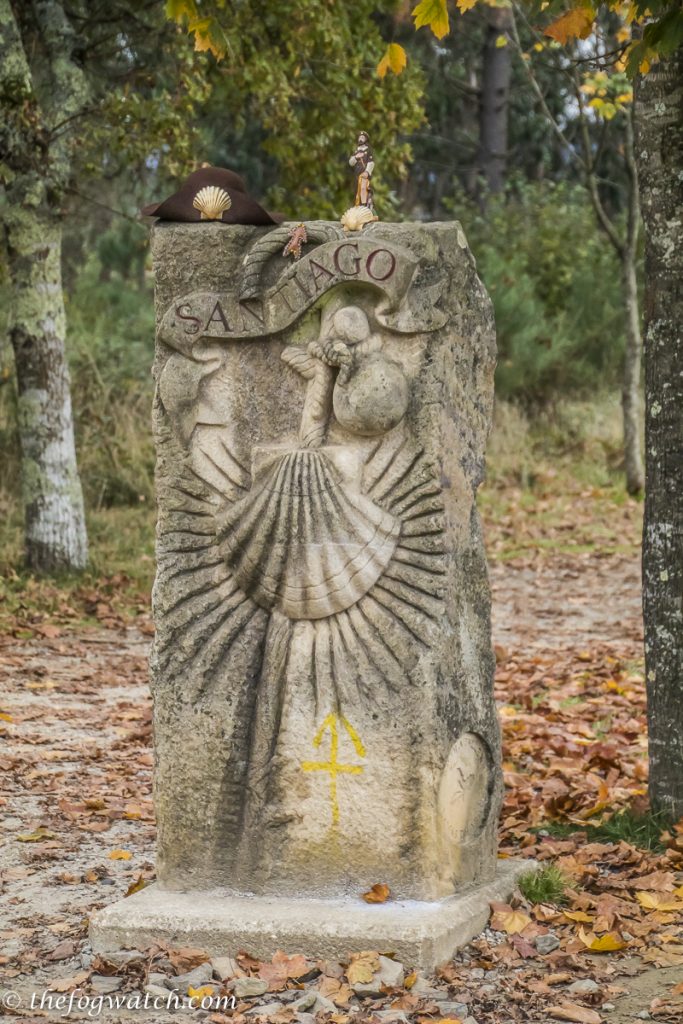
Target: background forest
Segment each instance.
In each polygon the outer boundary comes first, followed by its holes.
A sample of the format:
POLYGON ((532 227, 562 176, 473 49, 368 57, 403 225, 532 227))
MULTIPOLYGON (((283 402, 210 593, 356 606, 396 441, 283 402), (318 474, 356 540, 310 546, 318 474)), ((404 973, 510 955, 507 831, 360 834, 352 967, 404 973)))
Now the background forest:
MULTIPOLYGON (((255 48, 240 67, 195 53, 191 36, 166 19, 161 4, 127 4, 128 51, 106 39, 108 23, 102 3, 88 6, 94 53, 108 47, 97 85, 108 94, 101 126, 84 117, 77 126, 77 158, 65 197, 63 267, 77 447, 95 567, 108 568, 97 538, 120 508, 137 509, 124 523, 132 554, 142 539, 149 554, 152 528, 153 462, 149 423, 153 335, 152 280, 145 224, 136 212, 143 203, 172 191, 184 174, 204 161, 235 169, 245 176, 251 191, 291 218, 338 217, 351 196, 346 154, 360 126, 370 130, 376 157, 377 202, 382 219, 460 219, 495 305, 499 343, 497 390, 508 435, 513 420, 519 433, 518 456, 493 470, 515 475, 528 486, 531 463, 564 450, 580 455, 586 440, 586 401, 597 412, 601 427, 587 457, 596 480, 618 479, 623 463, 618 395, 623 377, 627 316, 618 254, 596 212, 582 162, 589 153, 599 209, 616 235, 626 234, 629 208, 630 85, 623 74, 576 77, 565 50, 524 23, 513 25, 509 9, 481 8, 455 18, 454 30, 440 42, 426 30, 416 35, 406 9, 375 17, 363 46, 349 56, 350 15, 324 20, 317 3, 298 5, 302 16, 320 17, 320 31, 300 67, 290 65, 287 46, 276 61, 265 47, 255 48), (402 76, 377 77, 372 46, 383 37, 404 41, 411 49, 411 63, 402 76), (319 59, 331 51, 347 54, 345 67, 319 59), (287 94, 287 81, 300 73, 311 82, 287 94), (337 104, 342 82, 346 99, 337 104)), ((5 329, 0 330, 0 495, 4 569, 19 564, 22 543, 16 401, 11 347, 5 329)), ((617 15, 607 15, 600 43, 622 30, 617 15)), ((0 249, 0 287, 9 293, 0 249)), ((642 471, 636 467, 632 491, 642 488, 642 471)), ((252 33, 269 24, 252 16, 252 33)))

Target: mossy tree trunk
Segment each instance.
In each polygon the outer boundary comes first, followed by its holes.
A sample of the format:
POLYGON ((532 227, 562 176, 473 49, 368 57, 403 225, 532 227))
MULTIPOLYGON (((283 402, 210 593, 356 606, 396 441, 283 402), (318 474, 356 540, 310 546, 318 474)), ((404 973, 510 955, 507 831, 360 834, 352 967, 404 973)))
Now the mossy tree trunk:
POLYGON ((683 283, 683 47, 670 57, 659 62, 636 85, 637 142, 636 147, 645 235, 645 317, 646 481, 643 544, 643 595, 650 762, 649 792, 652 809, 664 811, 678 820, 683 813, 683 283))
POLYGON ((18 397, 18 421, 21 452, 22 487, 25 516, 25 545, 27 565, 39 571, 83 568, 87 561, 87 545, 82 494, 76 461, 69 377, 65 351, 65 318, 61 274, 62 223, 43 208, 32 208, 24 203, 4 219, 13 290, 14 304, 10 334, 15 356, 18 397))
POLYGON ((0 96, 3 112, 0 140, 5 156, 5 193, 0 209, 13 292, 10 329, 16 364, 23 495, 25 512, 25 544, 27 564, 38 571, 84 568, 87 560, 87 543, 81 487, 77 468, 69 380, 65 349, 65 317, 61 272, 62 225, 60 215, 63 193, 70 176, 70 140, 60 127, 83 110, 88 95, 83 74, 72 56, 77 40, 60 2, 46 0, 20 7, 0 0, 0 96))

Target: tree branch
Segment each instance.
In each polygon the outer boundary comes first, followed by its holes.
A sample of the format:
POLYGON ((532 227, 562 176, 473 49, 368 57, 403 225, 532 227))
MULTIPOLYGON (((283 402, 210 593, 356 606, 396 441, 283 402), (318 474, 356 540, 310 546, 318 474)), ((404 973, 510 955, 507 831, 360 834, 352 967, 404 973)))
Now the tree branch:
POLYGON ((621 260, 626 256, 624 243, 617 232, 614 224, 607 214, 600 198, 594 162, 591 151, 591 143, 585 107, 576 71, 574 69, 574 90, 579 110, 579 123, 584 155, 584 170, 588 192, 598 221, 621 260))

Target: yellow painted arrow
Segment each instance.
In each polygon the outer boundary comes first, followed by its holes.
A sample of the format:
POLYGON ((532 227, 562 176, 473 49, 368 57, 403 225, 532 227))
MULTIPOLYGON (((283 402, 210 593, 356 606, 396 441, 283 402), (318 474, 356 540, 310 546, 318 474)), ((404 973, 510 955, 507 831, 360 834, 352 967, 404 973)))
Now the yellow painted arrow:
POLYGON ((307 772, 314 772, 321 771, 329 773, 330 783, 330 794, 332 817, 333 824, 337 825, 340 816, 337 789, 337 777, 339 773, 350 774, 361 774, 364 769, 363 765, 340 764, 338 760, 339 736, 339 722, 341 724, 351 740, 358 756, 364 758, 366 754, 364 746, 356 730, 344 716, 331 712, 323 721, 313 740, 313 747, 319 748, 327 731, 330 733, 330 752, 328 761, 306 761, 302 763, 302 769, 307 772))

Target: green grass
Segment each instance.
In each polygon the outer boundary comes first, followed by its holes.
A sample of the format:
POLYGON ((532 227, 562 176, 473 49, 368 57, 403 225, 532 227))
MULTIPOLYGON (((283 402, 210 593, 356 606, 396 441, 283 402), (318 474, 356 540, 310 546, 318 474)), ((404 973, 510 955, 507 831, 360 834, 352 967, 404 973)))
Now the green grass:
POLYGON ((670 821, 663 815, 648 814, 640 815, 628 809, 615 814, 610 818, 598 824, 587 824, 579 826, 570 823, 552 822, 546 823, 533 830, 546 832, 553 837, 562 838, 581 832, 585 832, 589 842, 607 842, 618 843, 623 841, 646 851, 660 852, 665 849, 660 839, 661 833, 670 825, 670 821))
POLYGON ((78 625, 97 622, 97 602, 110 605, 116 614, 128 619, 147 611, 154 572, 154 509, 147 502, 131 507, 115 507, 90 511, 87 515, 91 563, 83 573, 61 573, 43 578, 25 570, 21 563, 22 530, 20 517, 13 515, 6 520, 1 530, 3 545, 0 567, 0 627, 19 628, 50 619, 60 624, 78 625))
POLYGON ((545 903, 562 904, 568 902, 564 891, 570 882, 556 865, 547 865, 535 871, 530 871, 520 877, 518 884, 520 890, 527 901, 533 904, 545 903))

